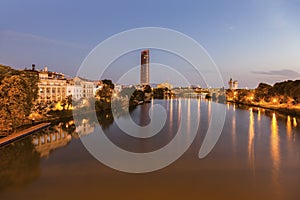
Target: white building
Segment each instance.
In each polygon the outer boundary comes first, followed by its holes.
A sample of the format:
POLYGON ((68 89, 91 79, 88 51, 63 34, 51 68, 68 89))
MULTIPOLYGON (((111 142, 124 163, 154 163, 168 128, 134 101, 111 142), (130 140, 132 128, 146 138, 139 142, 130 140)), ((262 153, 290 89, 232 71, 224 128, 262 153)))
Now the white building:
POLYGON ((45 102, 56 102, 61 101, 67 97, 66 88, 67 90, 67 80, 65 79, 64 74, 55 72, 50 72, 46 66, 44 70, 37 72, 39 73, 39 77, 38 88, 39 88, 38 95, 38 100, 37 98, 38 103, 45 102))
POLYGON ((95 96, 96 91, 101 87, 102 83, 101 81, 93 81, 77 77, 67 80, 64 75, 65 74, 54 72, 50 72, 46 66, 42 71, 38 71, 39 76, 38 89, 39 87, 38 96, 38 100, 37 98, 38 103, 45 102, 60 102, 65 99, 72 94, 72 99, 76 101, 82 99, 90 98, 95 96))
POLYGON ((94 96, 94 89, 96 86, 95 87, 95 82, 90 80, 85 79, 78 77, 76 77, 73 79, 74 83, 74 87, 75 85, 74 90, 76 86, 79 90, 79 86, 81 86, 82 90, 82 98, 89 98, 94 96))
POLYGON ((76 101, 80 100, 83 96, 83 89, 81 85, 75 85, 74 81, 72 80, 68 80, 67 85, 67 96, 68 96, 72 95, 72 99, 76 101))

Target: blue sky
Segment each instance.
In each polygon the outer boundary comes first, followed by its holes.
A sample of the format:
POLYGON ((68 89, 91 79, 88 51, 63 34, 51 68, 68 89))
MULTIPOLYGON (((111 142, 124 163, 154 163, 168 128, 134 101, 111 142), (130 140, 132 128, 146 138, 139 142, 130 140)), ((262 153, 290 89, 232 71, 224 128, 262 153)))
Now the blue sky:
MULTIPOLYGON (((1 8, 0 17, 0 63, 20 68, 36 63, 39 69, 46 65, 53 71, 59 71, 71 75, 75 75, 81 63, 91 50, 102 41, 113 35, 126 30, 139 27, 164 27, 179 31, 193 38, 205 48, 218 66, 226 83, 230 77, 238 80, 241 87, 256 87, 259 82, 273 83, 277 81, 300 78, 300 1, 294 0, 235 0, 177 1, 117 1, 113 0, 107 1, 65 1, 53 0, 49 1, 37 0, 18 1, 14 0, 7 1, 3 0, 0 4, 1 8)), ((114 69, 107 77, 114 79, 114 69)), ((139 63, 138 51, 135 64, 139 63)), ((167 77, 168 81, 172 83, 172 77, 167 77)), ((115 72, 119 71, 116 66, 115 72)))

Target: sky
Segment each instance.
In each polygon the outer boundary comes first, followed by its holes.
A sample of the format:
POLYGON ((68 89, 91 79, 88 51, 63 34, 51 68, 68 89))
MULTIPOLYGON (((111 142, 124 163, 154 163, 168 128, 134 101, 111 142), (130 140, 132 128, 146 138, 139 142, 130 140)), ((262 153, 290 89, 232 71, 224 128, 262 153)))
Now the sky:
MULTIPOLYGON (((239 87, 255 88, 260 81, 272 84, 279 81, 300 79, 300 1, 296 0, 235 0, 163 1, 159 0, 147 1, 118 1, 114 0, 104 1, 38 0, 1 0, 0 5, 1 9, 0 16, 0 63, 21 69, 35 63, 38 69, 48 66, 49 70, 62 72, 70 76, 75 76, 80 66, 88 54, 100 43, 113 35, 133 28, 150 27, 161 27, 176 30, 194 39, 204 48, 217 66, 226 85, 230 77, 239 82, 239 87)), ((176 76, 171 74, 159 77, 158 71, 151 71, 150 77, 151 82, 168 81, 175 84, 176 76)), ((106 74, 109 79, 119 81, 122 62, 115 62, 120 64, 111 67, 106 74)), ((132 59, 132 68, 138 66, 140 61, 139 51, 130 53, 127 59, 132 59)), ((162 64, 169 63, 167 53, 165 59, 159 58, 162 64)), ((137 77, 127 78, 127 83, 138 81, 137 77)), ((197 84, 197 77, 193 77, 191 83, 197 84)), ((159 51, 154 49, 152 55, 157 55, 159 51)), ((151 62, 156 59, 150 57, 151 62)), ((180 66, 185 69, 185 65, 180 66)))

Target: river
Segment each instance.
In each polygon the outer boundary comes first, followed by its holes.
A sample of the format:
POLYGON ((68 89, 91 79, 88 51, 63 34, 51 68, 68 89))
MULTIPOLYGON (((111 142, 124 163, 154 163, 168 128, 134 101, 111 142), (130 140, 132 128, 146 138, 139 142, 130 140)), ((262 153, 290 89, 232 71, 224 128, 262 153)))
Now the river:
MULTIPOLYGON (((94 126, 97 122, 83 118, 79 125, 75 126, 73 121, 64 121, 4 147, 0 148, 0 199, 135 199, 298 199, 300 195, 299 187, 300 183, 300 120, 292 116, 281 115, 272 111, 257 108, 241 107, 231 104, 218 104, 227 111, 223 130, 218 141, 210 153, 204 159, 199 159, 198 154, 210 122, 211 106, 216 103, 201 99, 174 99, 172 100, 155 100, 154 104, 159 104, 166 109, 167 120, 161 131, 156 135, 150 138, 134 138, 123 133, 118 126, 111 113, 105 113, 98 118, 106 136, 115 144, 125 150, 138 153, 149 152, 162 148, 175 137, 181 119, 179 113, 186 108, 199 113, 197 119, 187 117, 187 121, 199 120, 199 128, 195 140, 185 153, 177 160, 165 168, 148 173, 135 174, 118 171, 103 164, 93 157, 81 142, 80 138, 88 138, 99 132, 94 126), (189 107, 179 106, 185 104, 189 107)), ((151 103, 138 106, 130 112, 131 118, 135 123, 144 126, 151 122, 147 111, 151 108, 151 103)), ((117 118, 124 121, 130 120, 129 116, 120 114, 117 118)), ((187 129, 186 136, 190 134, 187 129)))

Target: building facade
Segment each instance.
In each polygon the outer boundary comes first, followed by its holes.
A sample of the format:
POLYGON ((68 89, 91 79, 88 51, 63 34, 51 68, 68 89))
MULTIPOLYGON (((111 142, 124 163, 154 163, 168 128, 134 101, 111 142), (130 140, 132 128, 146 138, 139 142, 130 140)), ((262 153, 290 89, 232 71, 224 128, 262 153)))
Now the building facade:
POLYGON ((47 71, 49 70, 46 66, 43 71, 39 71, 39 76, 38 89, 39 87, 38 96, 38 100, 37 98, 38 103, 45 102, 43 103, 52 102, 57 102, 61 101, 67 97, 67 81, 63 74, 61 73, 47 71))
POLYGON ((143 85, 149 85, 149 50, 143 50, 141 53, 141 61, 140 78, 140 84, 143 85))
POLYGON ((78 85, 75 84, 73 79, 67 81, 67 96, 73 95, 72 96, 72 100, 78 101, 79 100, 83 97, 82 90, 82 88, 80 84, 78 85))
POLYGON ((73 79, 74 83, 74 87, 79 89, 81 86, 81 92, 82 98, 89 98, 94 96, 94 89, 96 86, 95 81, 88 80, 80 77, 76 77, 74 78, 73 79))
POLYGON ((157 84, 157 88, 165 88, 172 89, 173 87, 173 85, 169 84, 171 83, 165 82, 163 83, 157 84))
POLYGON ((238 81, 236 80, 233 81, 231 77, 228 83, 229 87, 229 89, 234 89, 232 90, 238 89, 238 81))
POLYGON ((50 72, 46 66, 43 70, 37 71, 39 77, 38 88, 38 97, 37 102, 40 103, 60 102, 64 100, 70 95, 74 101, 76 101, 87 98, 94 97, 96 92, 97 86, 101 85, 99 81, 93 81, 77 77, 67 80, 64 75, 65 74, 54 72, 50 72))

